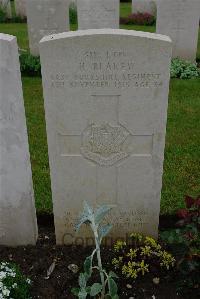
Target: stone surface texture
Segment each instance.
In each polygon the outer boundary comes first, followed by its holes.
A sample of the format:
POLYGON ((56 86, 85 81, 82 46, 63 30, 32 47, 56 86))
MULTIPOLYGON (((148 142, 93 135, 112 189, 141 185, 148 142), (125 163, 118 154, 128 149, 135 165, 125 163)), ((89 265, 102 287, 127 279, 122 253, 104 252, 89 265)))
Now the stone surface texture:
POLYGON ((0 244, 11 246, 36 244, 37 234, 36 215, 35 211, 31 168, 28 144, 24 105, 23 100, 19 60, 18 49, 15 36, 0 34, 0 244))
POLYGON ((15 0, 15 7, 16 15, 22 18, 26 18, 27 15, 26 10, 26 1, 30 1, 28 0, 15 0))
POLYGON ((90 236, 88 228, 83 228, 79 235, 75 235, 74 226, 83 207, 83 200, 87 201, 94 206, 105 204, 112 204, 116 206, 107 219, 113 226, 111 237, 126 237, 126 234, 135 231, 140 232, 157 237, 158 227, 164 153, 165 135, 167 116, 170 60, 171 56, 171 40, 166 36, 134 31, 106 29, 99 30, 87 30, 65 33, 46 37, 41 41, 40 46, 46 117, 54 210, 57 244, 88 243, 86 238, 90 236))
POLYGON ((119 27, 119 0, 85 0, 77 0, 78 18, 78 27, 80 30, 89 29, 96 29, 107 28, 118 29, 119 27))
POLYGON ((156 1, 160 1, 158 0, 132 0, 132 12, 135 13, 148 13, 155 16, 156 14, 156 1))
POLYGON ((173 42, 173 56, 174 58, 178 57, 186 60, 195 61, 196 57, 198 39, 199 23, 200 0, 158 0, 157 3, 157 25, 156 32, 160 34, 164 34, 170 36, 173 42))
POLYGON ((69 30, 69 0, 27 0, 27 19, 28 25, 29 41, 30 51, 32 55, 37 56, 39 55, 39 41, 45 36, 51 34, 57 33, 64 32, 69 30))

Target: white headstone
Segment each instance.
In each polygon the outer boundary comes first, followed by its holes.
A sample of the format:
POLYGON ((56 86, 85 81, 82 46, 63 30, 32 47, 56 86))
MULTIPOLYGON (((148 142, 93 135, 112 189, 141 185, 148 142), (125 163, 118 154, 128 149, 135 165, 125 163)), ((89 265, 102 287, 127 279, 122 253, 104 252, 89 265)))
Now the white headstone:
POLYGON ((50 34, 64 32, 69 30, 69 0, 27 0, 27 18, 28 26, 29 40, 30 50, 31 54, 36 56, 39 55, 39 41, 45 36, 50 34))
MULTIPOLYGON (((15 0, 15 7, 16 15, 22 18, 26 18, 27 14, 26 13, 26 0, 19 0, 15 0)), ((27 0, 28 1, 30 0, 27 0)))
POLYGON ((85 29, 94 29, 109 28, 116 29, 114 28, 119 28, 119 0, 77 0, 78 20, 78 27, 80 30, 85 29))
MULTIPOLYGON (((57 243, 72 243, 75 236, 74 226, 83 206, 84 199, 93 205, 110 204, 117 205, 107 220, 112 222, 114 226, 112 232, 112 237, 125 237, 126 233, 136 231, 157 237, 159 216, 165 140, 165 134, 167 115, 171 42, 168 37, 159 35, 141 32, 124 30, 100 29, 102 30, 89 30, 66 33, 43 38, 40 45, 48 140, 55 222, 57 243)), ((86 237, 88 229, 80 231, 80 237, 86 237)))
POLYGON ((0 0, 0 7, 7 13, 7 17, 10 18, 12 17, 11 5, 10 0, 0 0))
POLYGON ((26 125, 24 105, 23 100, 18 50, 16 39, 14 36, 0 34, 0 244, 12 246, 34 244, 36 243, 37 235, 37 229, 32 182, 32 177, 30 160, 26 125))
POLYGON ((160 1, 158 0, 132 0, 132 12, 135 13, 148 13, 155 16, 156 14, 156 1, 160 1))
POLYGON ((178 57, 186 60, 195 61, 196 57, 198 39, 199 23, 200 0, 159 0, 157 3, 157 27, 156 32, 161 34, 165 34, 171 37, 173 44, 173 57, 178 57))

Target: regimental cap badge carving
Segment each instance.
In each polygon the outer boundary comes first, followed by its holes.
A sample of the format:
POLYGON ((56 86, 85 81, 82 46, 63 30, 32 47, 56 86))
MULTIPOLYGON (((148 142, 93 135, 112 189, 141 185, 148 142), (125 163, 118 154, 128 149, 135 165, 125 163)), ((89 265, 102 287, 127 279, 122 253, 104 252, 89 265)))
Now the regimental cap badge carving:
POLYGON ((117 162, 129 156, 125 149, 125 142, 130 134, 127 129, 120 125, 116 126, 112 126, 108 123, 100 125, 92 124, 85 129, 82 135, 82 143, 81 152, 85 158, 90 160, 102 166, 112 166, 117 162))

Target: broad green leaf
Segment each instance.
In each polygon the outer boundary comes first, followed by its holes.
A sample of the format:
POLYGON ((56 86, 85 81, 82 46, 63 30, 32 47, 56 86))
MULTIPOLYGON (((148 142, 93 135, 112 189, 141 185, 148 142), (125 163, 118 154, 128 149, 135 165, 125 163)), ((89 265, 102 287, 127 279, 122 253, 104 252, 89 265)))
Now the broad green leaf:
POLYGON ((80 273, 79 278, 79 285, 81 289, 85 289, 86 285, 86 278, 84 273, 80 273))
POLYGON ((114 206, 115 205, 104 205, 98 208, 97 209, 95 212, 95 223, 98 224, 100 223, 109 212, 114 206))
POLYGON ((85 289, 88 295, 89 293, 90 295, 91 287, 87 286, 89 287, 85 287, 87 288, 85 289))
POLYGON ((94 214, 93 210, 85 200, 84 202, 84 210, 88 215, 89 216, 93 215, 94 214))
POLYGON ((116 273, 115 273, 112 271, 109 272, 109 277, 115 278, 119 278, 116 273))
POLYGON ((94 283, 91 288, 90 292, 90 296, 94 297, 95 296, 100 293, 102 289, 102 285, 99 283, 94 283))
POLYGON ((108 224, 106 225, 102 225, 104 226, 99 227, 99 232, 98 230, 99 236, 99 241, 101 244, 102 239, 109 233, 112 228, 112 225, 108 224))
POLYGON ((119 299, 119 296, 117 294, 113 296, 112 295, 111 299, 119 299))
POLYGON ((109 276, 108 281, 109 293, 112 298, 114 296, 117 295, 118 288, 117 285, 114 280, 110 277, 109 276))
POLYGON ((75 294, 73 295, 78 296, 80 289, 78 288, 72 288, 71 290, 72 294, 75 294))
POLYGON ((87 293, 85 289, 82 289, 80 290, 78 295, 79 299, 86 299, 87 297, 87 293))

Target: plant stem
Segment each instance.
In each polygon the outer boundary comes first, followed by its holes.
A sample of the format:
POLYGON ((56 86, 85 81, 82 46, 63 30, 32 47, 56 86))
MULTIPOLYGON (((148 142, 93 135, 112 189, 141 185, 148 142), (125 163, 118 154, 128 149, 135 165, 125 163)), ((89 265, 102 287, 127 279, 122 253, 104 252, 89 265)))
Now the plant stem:
POLYGON ((103 270, 102 265, 101 254, 99 240, 98 231, 95 224, 94 225, 94 234, 95 238, 96 250, 97 257, 99 270, 100 272, 101 281, 102 285, 102 289, 101 298, 103 299, 105 296, 105 282, 103 270))

